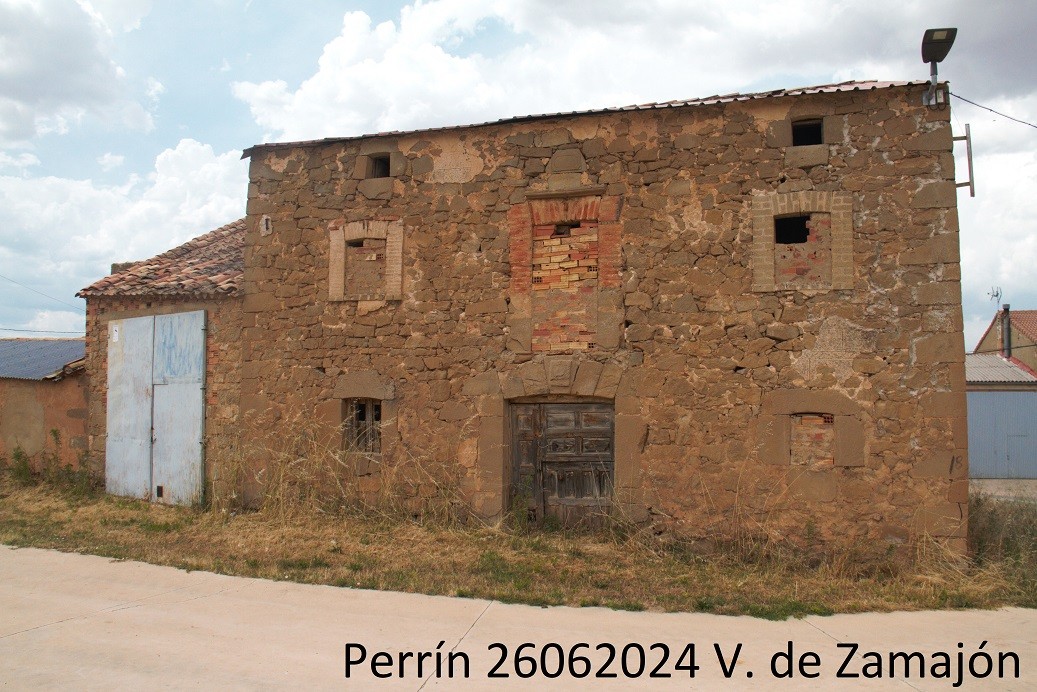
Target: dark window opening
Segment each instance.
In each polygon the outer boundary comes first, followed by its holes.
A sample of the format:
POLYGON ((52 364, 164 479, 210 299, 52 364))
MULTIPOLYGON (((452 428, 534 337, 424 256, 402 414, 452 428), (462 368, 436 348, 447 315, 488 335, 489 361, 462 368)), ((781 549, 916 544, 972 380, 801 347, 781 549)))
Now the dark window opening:
POLYGON ((809 235, 808 223, 810 218, 809 216, 776 217, 774 221, 775 227, 775 244, 798 244, 807 242, 809 235))
POLYGON ((381 401, 373 399, 345 399, 343 403, 344 435, 344 447, 347 452, 355 452, 375 454, 380 452, 381 401))
POLYGON ((351 240, 346 241, 346 246, 354 248, 361 248, 365 245, 363 239, 357 239, 351 240))
POLYGON ((803 146, 823 144, 823 125, 820 119, 806 120, 792 123, 792 146, 803 146))
POLYGON ((572 231, 575 227, 579 229, 580 225, 579 221, 574 223, 569 223, 557 224, 552 234, 552 237, 571 237, 572 231))
POLYGON ((390 157, 388 154, 370 155, 370 178, 383 178, 390 177, 390 157))

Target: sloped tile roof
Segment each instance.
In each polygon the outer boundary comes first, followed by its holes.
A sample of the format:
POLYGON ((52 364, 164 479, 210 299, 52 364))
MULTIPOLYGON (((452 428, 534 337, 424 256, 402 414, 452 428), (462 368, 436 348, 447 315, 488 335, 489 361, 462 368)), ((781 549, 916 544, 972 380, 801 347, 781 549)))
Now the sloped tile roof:
POLYGON ((694 106, 702 106, 741 101, 746 101, 813 94, 872 90, 896 87, 929 85, 928 81, 873 81, 852 81, 823 85, 744 94, 734 93, 687 100, 679 100, 586 110, 520 116, 473 124, 435 127, 404 131, 389 131, 349 137, 336 137, 317 140, 258 144, 244 150, 242 158, 248 158, 254 151, 264 149, 304 147, 382 136, 396 136, 464 129, 509 123, 628 111, 656 110, 694 106))
POLYGON ((1010 316, 1013 327, 1024 334, 1033 341, 1037 343, 1037 310, 1010 310, 1010 316))
POLYGON ((85 342, 83 338, 73 339, 44 339, 15 338, 11 339, 0 339, 0 378, 32 380, 42 380, 47 376, 59 371, 67 364, 83 358, 85 354, 85 342))
POLYGON ((78 292, 78 297, 103 296, 238 296, 244 265, 244 244, 245 222, 243 218, 221 227, 150 259, 137 262, 100 280, 78 292))
POLYGON ((996 353, 972 353, 965 356, 966 383, 973 384, 1013 383, 1029 383, 1037 385, 1037 378, 1018 364, 1007 359, 996 353))

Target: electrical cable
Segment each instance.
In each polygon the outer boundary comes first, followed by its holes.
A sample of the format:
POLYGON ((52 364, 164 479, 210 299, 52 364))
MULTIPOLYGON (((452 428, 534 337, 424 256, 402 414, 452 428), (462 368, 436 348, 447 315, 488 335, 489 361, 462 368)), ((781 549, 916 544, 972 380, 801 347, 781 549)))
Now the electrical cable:
POLYGON ((0 279, 6 280, 14 284, 38 294, 39 295, 63 304, 85 313, 85 309, 79 306, 74 305, 62 300, 41 292, 3 275, 0 275, 0 279))
POLYGON ((983 109, 1005 118, 1037 129, 1037 125, 1023 120, 1018 119, 972 101, 952 92, 948 92, 953 96, 965 102, 983 109))

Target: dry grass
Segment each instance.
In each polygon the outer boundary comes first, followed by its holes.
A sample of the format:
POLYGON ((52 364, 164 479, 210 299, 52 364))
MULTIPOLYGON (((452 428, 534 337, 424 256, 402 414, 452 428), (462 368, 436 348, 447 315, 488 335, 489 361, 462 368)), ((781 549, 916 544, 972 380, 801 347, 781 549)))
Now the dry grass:
MULTIPOLYGON (((1035 579, 1021 579, 1019 568, 1032 570, 1033 564, 988 553, 969 565, 932 547, 911 569, 894 563, 872 563, 865 568, 847 551, 809 558, 789 553, 746 554, 737 547, 717 546, 707 555, 675 542, 664 543, 643 534, 614 531, 591 535, 560 531, 533 532, 520 528, 469 526, 436 520, 414 521, 404 515, 345 513, 334 515, 293 505, 290 519, 277 509, 259 512, 216 511, 162 506, 44 484, 18 482, 8 474, 0 474, 0 542, 131 559, 189 569, 308 583, 483 598, 541 605, 601 606, 632 610, 699 611, 776 618, 828 613, 1037 604, 1035 579)), ((1036 509, 1028 514, 1033 535, 1037 535, 1036 509)))

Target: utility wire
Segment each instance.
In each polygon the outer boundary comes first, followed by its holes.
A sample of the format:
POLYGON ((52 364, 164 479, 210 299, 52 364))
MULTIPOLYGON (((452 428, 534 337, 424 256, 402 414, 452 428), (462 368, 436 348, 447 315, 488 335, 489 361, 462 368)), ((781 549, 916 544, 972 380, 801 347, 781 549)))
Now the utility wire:
POLYGON ((24 329, 0 327, 0 331, 5 331, 29 333, 67 334, 84 334, 83 330, 72 331, 50 330, 42 330, 24 329))
POLYGON ((42 296, 73 308, 81 312, 85 312, 83 308, 46 294, 0 274, 0 278, 1 278, 42 296))
POLYGON ((950 91, 951 95, 963 101, 1008 119, 1037 129, 1037 125, 1023 120, 1018 119, 972 101, 950 91))

